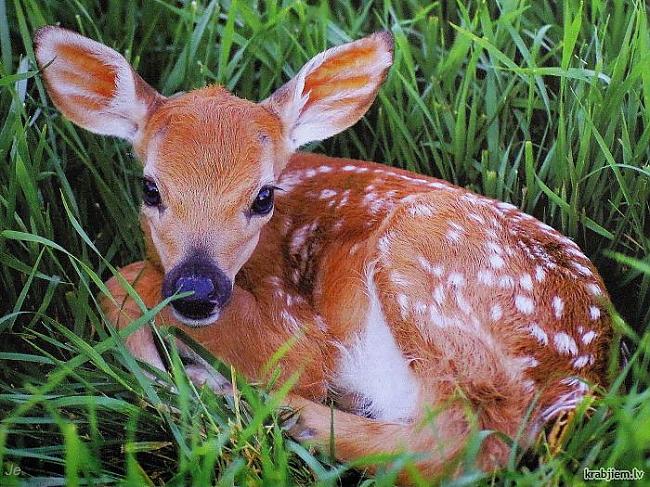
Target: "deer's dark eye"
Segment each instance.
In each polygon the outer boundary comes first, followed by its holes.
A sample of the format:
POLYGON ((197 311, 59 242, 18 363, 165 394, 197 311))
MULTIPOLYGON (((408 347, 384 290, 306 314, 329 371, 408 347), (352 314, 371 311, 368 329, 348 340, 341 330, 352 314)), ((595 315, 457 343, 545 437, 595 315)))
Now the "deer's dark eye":
POLYGON ((145 205, 152 207, 156 207, 161 205, 161 199, 159 191, 155 183, 152 179, 144 177, 142 181, 143 200, 145 205))
POLYGON ((271 186, 264 186, 259 192, 256 198, 251 207, 252 214, 257 215, 266 215, 273 209, 274 199, 274 188, 271 186))

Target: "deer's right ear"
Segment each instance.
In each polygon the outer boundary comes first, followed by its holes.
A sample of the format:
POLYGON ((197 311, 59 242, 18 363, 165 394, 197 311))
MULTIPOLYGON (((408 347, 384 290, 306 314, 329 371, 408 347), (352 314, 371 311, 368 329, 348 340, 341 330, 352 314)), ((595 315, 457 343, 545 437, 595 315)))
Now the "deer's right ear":
POLYGON ((120 137, 133 143, 137 140, 149 116, 157 104, 165 99, 136 74, 124 57, 111 48, 68 30, 58 27, 48 26, 38 30, 35 36, 36 59, 43 72, 46 88, 54 104, 66 117, 79 126, 98 134, 120 137))
POLYGON ((278 115, 284 126, 290 150, 295 150, 305 143, 325 139, 351 126, 361 118, 371 105, 393 62, 393 38, 389 32, 379 32, 364 38, 326 50, 313 58, 288 82, 269 97, 261 103, 278 115))

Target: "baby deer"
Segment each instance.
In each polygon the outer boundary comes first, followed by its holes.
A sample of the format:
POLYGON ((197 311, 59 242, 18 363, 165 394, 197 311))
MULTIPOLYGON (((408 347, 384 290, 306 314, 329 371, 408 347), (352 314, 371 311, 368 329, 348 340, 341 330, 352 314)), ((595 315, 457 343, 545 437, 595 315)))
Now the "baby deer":
MULTIPOLYGON (((560 413, 574 408, 594 384, 604 384, 611 327, 608 296, 596 269, 571 240, 509 204, 498 202, 439 180, 374 163, 295 152, 302 144, 327 138, 355 124, 371 105, 392 63, 393 38, 385 31, 326 51, 311 59, 296 76, 260 104, 241 99, 216 85, 165 98, 140 78, 120 54, 101 44, 60 27, 44 27, 36 35, 36 56, 52 101, 67 118, 91 132, 127 139, 144 166, 142 220, 148 258, 120 270, 149 307, 178 292, 193 291, 163 311, 163 322, 182 327, 211 352, 252 380, 260 380, 265 365, 281 346, 294 342, 280 362, 285 379, 300 370, 300 377, 287 402, 301 411, 294 436, 324 449, 329 447, 331 426, 336 456, 345 462, 368 454, 403 451, 418 452, 417 468, 428 478, 453 470, 474 426, 516 436, 528 413, 533 414, 524 429, 523 446, 531 444, 541 427, 560 413), (337 408, 332 415, 325 400, 333 401, 337 408)), ((114 296, 103 300, 108 319, 121 328, 142 312, 114 277, 106 283, 114 296)), ((147 326, 128 337, 127 345, 137 358, 164 368, 147 326)), ((505 463, 510 447, 496 434, 483 441, 478 467, 491 470, 505 463)), ((225 385, 199 366, 187 370, 195 380, 218 388, 225 385)))

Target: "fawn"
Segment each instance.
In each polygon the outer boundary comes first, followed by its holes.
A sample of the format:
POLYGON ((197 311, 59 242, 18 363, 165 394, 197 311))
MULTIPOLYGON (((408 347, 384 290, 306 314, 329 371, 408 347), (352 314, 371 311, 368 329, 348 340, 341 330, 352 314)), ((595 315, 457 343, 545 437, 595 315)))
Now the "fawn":
MULTIPOLYGON (((373 163, 295 152, 303 144, 328 138, 357 122, 371 105, 392 63, 393 40, 386 31, 328 50, 314 57, 287 83, 259 104, 238 98, 217 85, 166 98, 149 86, 114 49, 59 27, 43 27, 36 35, 36 54, 51 100, 68 119, 91 132, 127 139, 144 166, 141 223, 147 246, 147 257, 120 270, 149 307, 178 292, 190 291, 162 311, 162 322, 180 326, 215 355, 253 380, 260 379, 264 366, 281 345, 294 341, 281 360, 283 378, 302 372, 286 403, 299 409, 301 418, 291 432, 299 439, 327 449, 332 428, 336 456, 343 461, 374 453, 408 451, 420 454, 416 464, 422 475, 433 478, 455 466, 473 426, 515 436, 529 412, 522 441, 529 446, 545 423, 577 405, 592 385, 604 384, 611 325, 607 292, 595 268, 571 240, 510 204, 498 202, 440 180, 373 163), (332 415, 326 399, 337 405, 332 415)), ((113 296, 102 301, 109 321, 122 328, 142 311, 114 277, 107 284, 113 296)), ((127 346, 137 358, 164 369, 148 327, 127 337, 127 346)), ((478 466, 489 470, 504 464, 511 448, 496 435, 489 435, 482 444, 478 466)), ((187 365, 192 379, 226 392, 228 383, 199 363, 187 365)))

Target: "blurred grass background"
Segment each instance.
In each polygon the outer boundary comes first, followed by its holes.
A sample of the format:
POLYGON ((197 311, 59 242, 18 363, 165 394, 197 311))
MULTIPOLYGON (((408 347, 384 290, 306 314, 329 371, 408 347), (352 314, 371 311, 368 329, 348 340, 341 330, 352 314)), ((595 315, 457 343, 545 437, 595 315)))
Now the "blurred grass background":
MULTIPOLYGON (((91 135, 61 118, 47 97, 33 61, 32 35, 41 25, 58 24, 85 34, 122 52, 149 83, 166 95, 218 82, 242 97, 260 101, 289 78, 316 52, 381 29, 390 29, 396 40, 395 64, 378 99, 364 119, 347 132, 307 149, 334 155, 373 160, 443 178, 486 195, 511 202, 575 239, 600 269, 619 313, 616 322, 632 353, 630 361, 589 415, 580 411, 566 439, 556 448, 543 438, 533 453, 516 452, 507 468, 493 477, 471 469, 474 448, 467 449, 467 473, 454 484, 553 485, 581 483, 583 467, 645 468, 650 476, 649 326, 650 322, 650 42, 647 7, 643 1, 512 0, 463 2, 411 0, 308 2, 304 1, 30 0, 0 1, 0 449, 0 484, 39 483, 43 485, 170 484, 335 484, 392 485, 395 468, 389 465, 377 478, 368 479, 283 437, 277 415, 278 396, 239 381, 241 393, 231 400, 193 389, 181 372, 159 375, 160 382, 176 384, 176 390, 153 384, 125 350, 115 332, 105 326, 94 297, 112 269, 142 258, 143 248, 138 221, 140 167, 123 142, 91 135)), ((131 327, 149 326, 155 309, 131 327)), ((178 360, 173 346, 169 347, 172 361, 178 360)))

